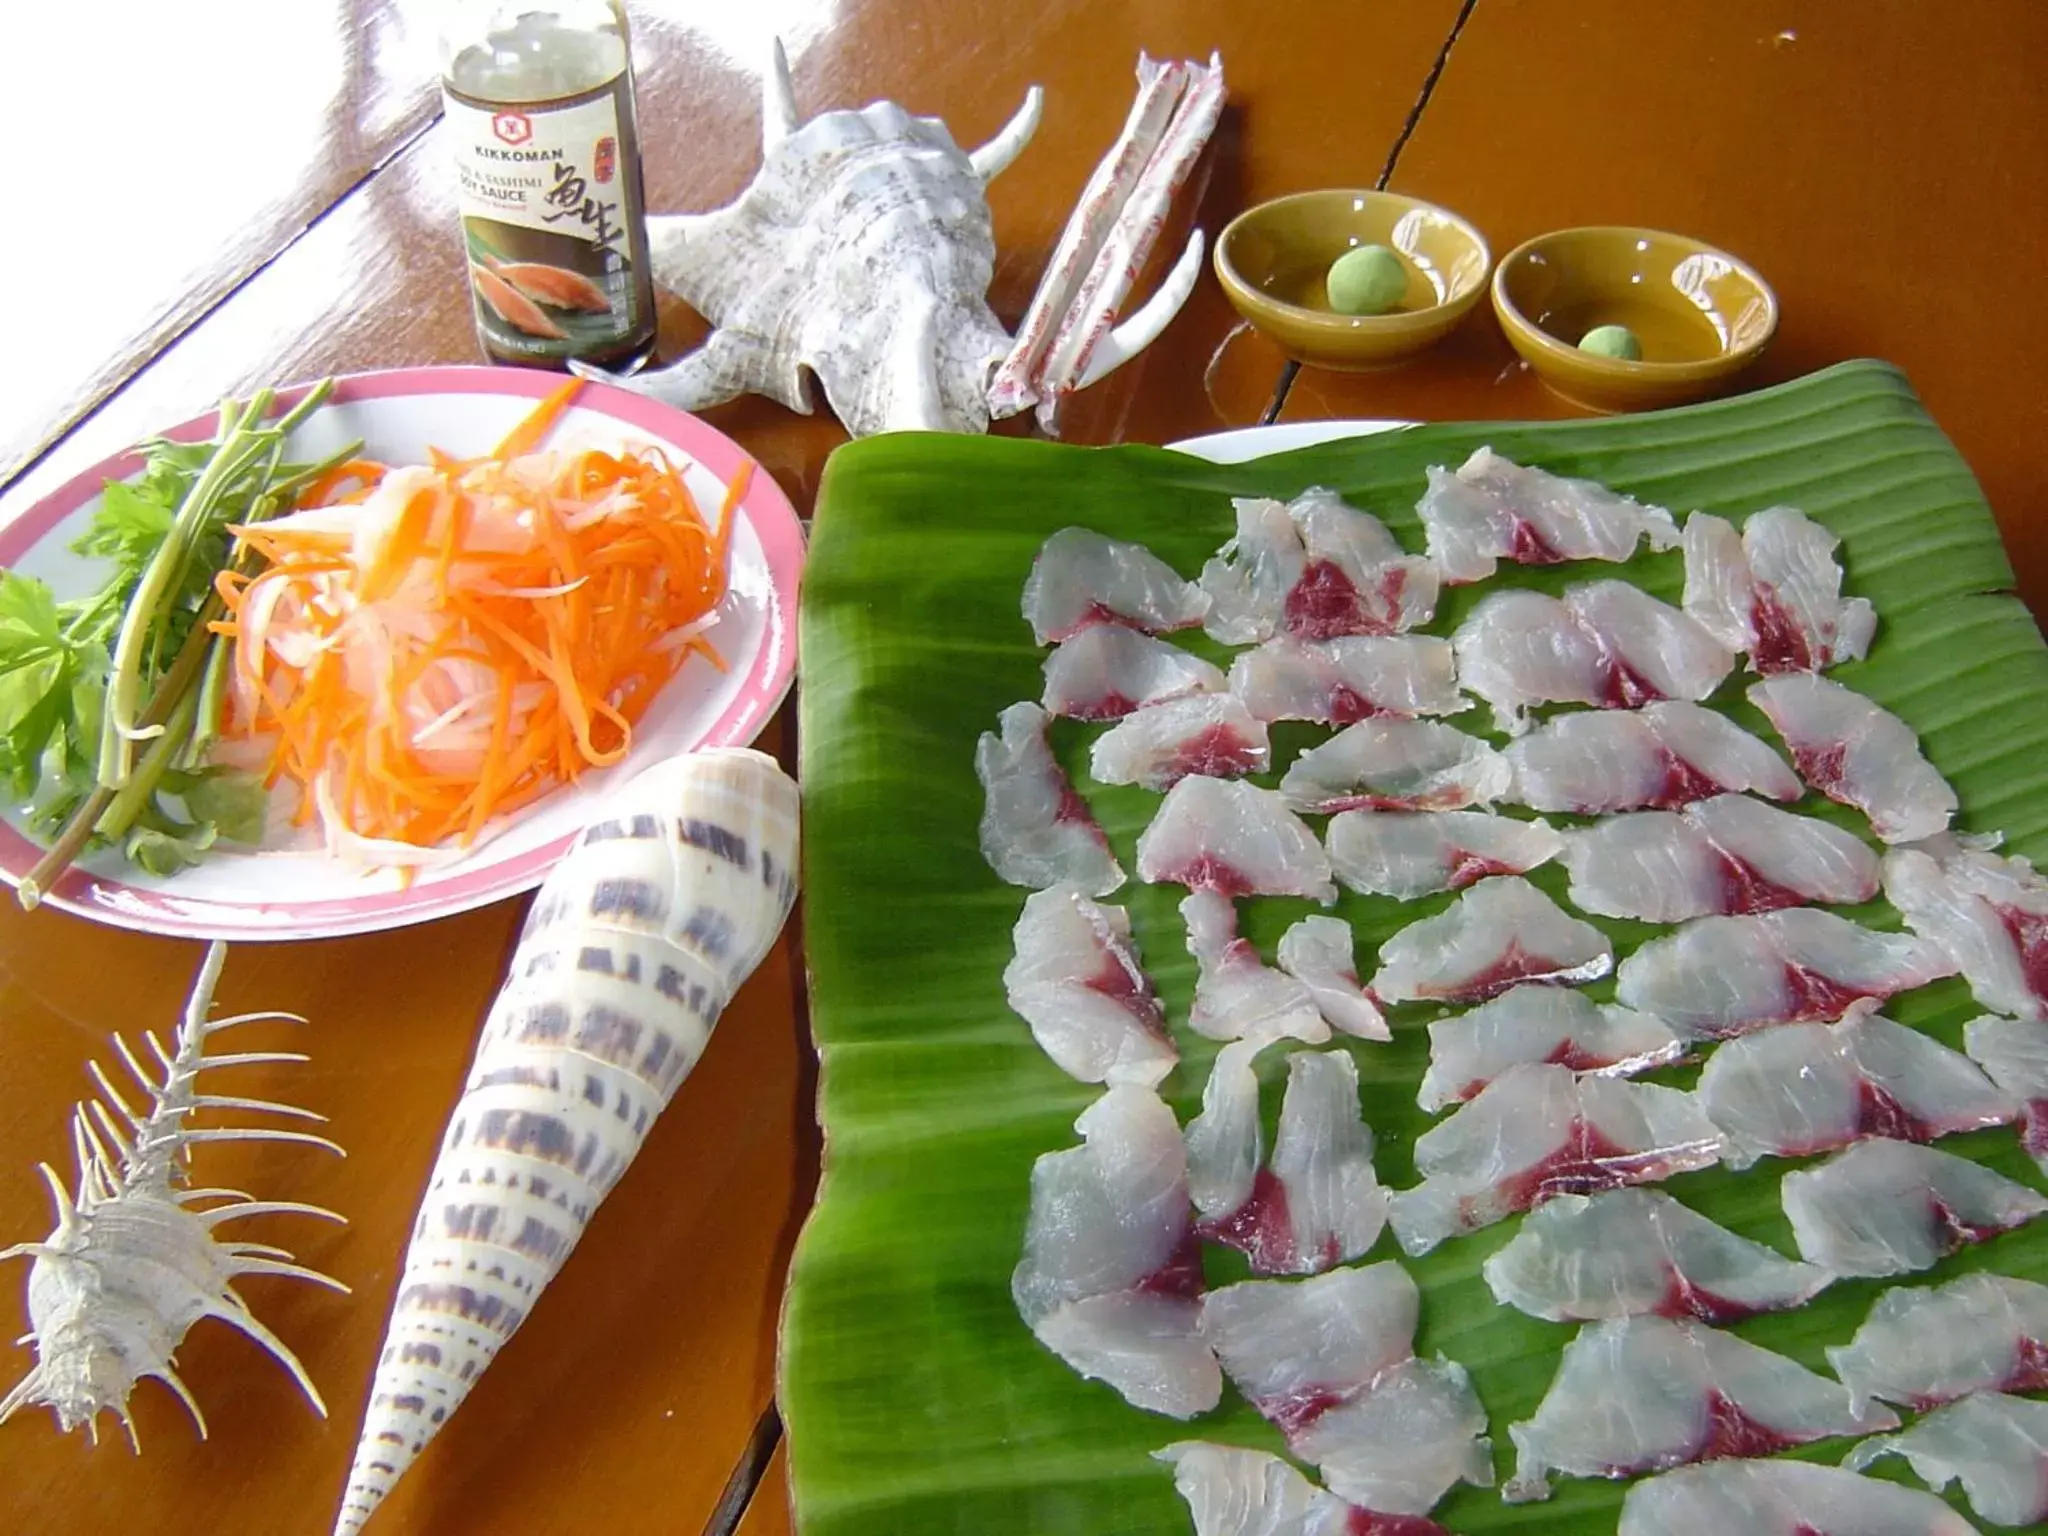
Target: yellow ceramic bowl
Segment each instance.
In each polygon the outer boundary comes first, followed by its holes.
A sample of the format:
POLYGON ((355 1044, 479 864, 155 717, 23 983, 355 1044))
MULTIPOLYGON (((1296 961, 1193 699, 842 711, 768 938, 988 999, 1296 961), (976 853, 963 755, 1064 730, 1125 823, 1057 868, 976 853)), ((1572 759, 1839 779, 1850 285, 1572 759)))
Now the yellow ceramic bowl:
POLYGON ((1216 243, 1213 267, 1236 311, 1296 361, 1329 369, 1360 371, 1389 364, 1427 348, 1451 330, 1475 304, 1483 290, 1491 259, 1485 240, 1470 223, 1435 205, 1385 191, 1328 189, 1285 196, 1250 208, 1231 222, 1216 243), (1343 315, 1329 308, 1323 280, 1331 264, 1349 248, 1380 243, 1400 254, 1408 273, 1407 291, 1392 312, 1368 316, 1343 315))
POLYGON ((1762 351, 1777 327, 1778 307, 1773 292, 1753 269, 1731 255, 1685 236, 1627 227, 1579 227, 1546 234, 1521 245, 1504 258, 1492 277, 1492 302, 1507 339, 1553 391, 1576 404, 1606 412, 1659 408, 1694 401, 1719 392, 1762 351), (1586 332, 1601 325, 1624 325, 1638 337, 1643 354, 1639 362, 1586 353, 1576 345, 1586 332))

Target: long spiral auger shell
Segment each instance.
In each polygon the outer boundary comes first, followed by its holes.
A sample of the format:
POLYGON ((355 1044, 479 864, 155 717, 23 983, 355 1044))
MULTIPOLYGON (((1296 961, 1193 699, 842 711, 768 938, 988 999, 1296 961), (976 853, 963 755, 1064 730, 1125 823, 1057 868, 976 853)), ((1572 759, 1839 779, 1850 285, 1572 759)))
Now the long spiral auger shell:
POLYGON ((605 805, 540 889, 501 989, 482 1027, 478 1049, 431 1174, 407 1252, 335 1532, 356 1533, 522 1322, 698 1058, 723 1007, 773 945, 793 904, 797 879, 798 798, 795 783, 761 752, 723 748, 674 759, 642 774, 605 805))
POLYGON ((252 1314, 232 1284, 243 1274, 290 1276, 346 1291, 340 1282, 293 1262, 289 1251, 265 1244, 224 1240, 219 1227, 258 1214, 295 1213, 344 1220, 323 1207, 189 1185, 190 1148, 208 1142, 269 1139, 342 1150, 318 1134, 266 1126, 193 1126, 197 1111, 230 1111, 322 1120, 316 1113, 280 1103, 201 1091, 200 1074, 219 1068, 307 1060, 297 1053, 263 1051, 207 1055, 210 1037, 237 1024, 298 1016, 268 1012, 207 1018, 227 947, 217 942, 208 949, 170 1051, 152 1031, 142 1035, 151 1066, 119 1035, 113 1041, 122 1065, 148 1099, 147 1111, 137 1109, 97 1061, 88 1065, 100 1096, 78 1105, 71 1120, 77 1185, 69 1190, 49 1163, 39 1165, 53 1202, 57 1226, 47 1238, 0 1251, 0 1258, 30 1258, 27 1294, 36 1365, 0 1400, 0 1424, 22 1406, 49 1406, 66 1433, 85 1425, 96 1443, 98 1414, 113 1411, 139 1450, 128 1400, 137 1380, 154 1376, 181 1398, 204 1439, 207 1427, 197 1403, 175 1369, 174 1354, 188 1330, 202 1318, 215 1317, 246 1334, 280 1362, 323 1416, 326 1408, 297 1356, 252 1314))

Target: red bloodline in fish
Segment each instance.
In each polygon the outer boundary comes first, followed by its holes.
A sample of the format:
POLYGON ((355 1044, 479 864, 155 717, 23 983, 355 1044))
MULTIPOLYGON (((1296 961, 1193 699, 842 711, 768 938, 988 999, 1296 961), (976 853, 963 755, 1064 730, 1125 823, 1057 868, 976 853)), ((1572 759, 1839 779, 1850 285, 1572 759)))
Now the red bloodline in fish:
POLYGON ((1717 782, 1680 757, 1664 749, 1664 779, 1655 796, 1645 802, 1647 808, 1676 809, 1699 800, 1710 798, 1725 792, 1727 786, 1717 782))
POLYGON ((2012 906, 1990 903, 2017 950, 2028 989, 2039 1000, 2048 1004, 2048 915, 2031 913, 2012 906))
POLYGON ((1347 574, 1332 561, 1311 561, 1284 599, 1284 623, 1289 632, 1304 640, 1321 640, 1359 632, 1365 617, 1358 590, 1347 574))
POLYGON ((1793 1009, 1782 1022, 1832 1020, 1840 1018, 1855 1004, 1867 998, 1889 996, 1888 992, 1862 989, 1840 983, 1815 971, 1789 964, 1785 968, 1786 981, 1794 999, 1793 1009))
POLYGON ((1114 956, 1108 956, 1098 971, 1083 982, 1088 989, 1115 1001, 1148 1028, 1163 1036, 1165 1032, 1162 1011, 1156 997, 1145 978, 1114 956))
POLYGON ((1606 658, 1606 668, 1598 705, 1607 708, 1635 708, 1665 699, 1666 695, 1638 671, 1619 658, 1610 654, 1606 658))
POLYGON ((1353 724, 1365 719, 1400 713, 1386 709, 1342 682, 1332 686, 1329 698, 1330 723, 1341 726, 1353 724))
POLYGON ((1729 1299, 1694 1285, 1675 1269, 1670 1268, 1666 1291, 1652 1310, 1659 1316, 1676 1319, 1690 1317, 1716 1325, 1730 1324, 1757 1315, 1759 1309, 1729 1299))
POLYGON ((1523 1171, 1502 1181, 1497 1191, 1507 1213, 1525 1211, 1544 1200, 1566 1194, 1589 1195, 1659 1178, 1669 1169, 1659 1154, 1632 1151, 1615 1143, 1580 1118, 1574 1118, 1563 1145, 1523 1171))
POLYGON ((1260 766, 1259 746, 1228 725, 1218 724, 1206 728, 1180 746, 1163 772, 1167 787, 1185 777, 1196 775, 1220 778, 1233 777, 1254 771, 1260 766))
POLYGON ((1454 862, 1447 878, 1447 889, 1455 891, 1463 889, 1488 876, 1519 873, 1518 867, 1459 849, 1454 855, 1454 862))
POLYGON ((1135 711, 1140 706, 1137 702, 1120 693, 1112 691, 1095 700, 1070 704, 1064 712, 1071 718, 1082 721, 1094 721, 1119 719, 1135 711))
POLYGON ((1182 867, 1162 871, 1156 878, 1156 883, 1178 883, 1191 890, 1209 890, 1234 898, 1255 894, 1253 882, 1240 871, 1213 855, 1204 853, 1182 867))
POLYGON ((1199 1298, 1205 1288, 1200 1242, 1194 1231, 1190 1230, 1184 1235, 1174 1253, 1161 1268, 1141 1279, 1133 1289, 1143 1294, 1191 1300, 1199 1298))
POLYGON ((1352 1505, 1346 1521, 1345 1536, 1451 1536, 1447 1529, 1424 1517, 1380 1513, 1352 1505))
POLYGON ((1769 880, 1752 866, 1716 847, 1714 853, 1721 872, 1722 888, 1721 904, 1717 910, 1724 914, 1755 914, 1801 905, 1805 899, 1802 894, 1769 880))
POLYGON ((1755 587, 1750 610, 1751 627, 1755 637, 1750 654, 1755 672, 1766 675, 1816 671, 1826 659, 1814 653, 1804 629, 1768 585, 1759 582, 1755 587))
POLYGON ((1285 1185, 1269 1169, 1261 1168, 1256 1172, 1251 1193, 1242 1205, 1222 1216, 1198 1223, 1197 1230, 1200 1235, 1246 1253, 1256 1273, 1269 1274, 1286 1272, 1294 1266, 1296 1253, 1285 1185))
POLYGON ((1801 1443, 1804 1438, 1787 1436, 1752 1419, 1736 1404, 1717 1390, 1708 1394, 1709 1432, 1697 1455, 1698 1460, 1769 1456, 1801 1443))
MULTIPOLYGON (((1352 810, 1393 811, 1435 811, 1456 810, 1472 803, 1468 791, 1462 787, 1452 786, 1411 795, 1380 794, 1364 790, 1319 800, 1316 807, 1319 812, 1332 814, 1352 810)), ((1481 873, 1518 872, 1498 865, 1481 873)), ((1464 883, 1481 878, 1482 874, 1473 874, 1464 883)))
POLYGON ((1939 1195, 1929 1195, 1928 1210, 1944 1254, 1952 1254, 1967 1245, 1984 1242, 2026 1221, 2026 1216, 2006 1225, 1995 1222, 1978 1224, 1964 1221, 1939 1195))
MULTIPOLYGON (((1576 1039, 1565 1039, 1544 1060, 1546 1064, 1565 1066, 1576 1072, 1596 1071, 1614 1065, 1619 1058, 1587 1050, 1576 1039)), ((1476 1092, 1481 1083, 1473 1088, 1471 1092, 1476 1092)))
POLYGON ((2028 1101, 2025 1109, 2020 1139, 2024 1151, 2037 1158, 2048 1157, 2048 1098, 2036 1098, 2028 1101))
POLYGON ((1564 562, 1565 556, 1552 546, 1533 523, 1511 514, 1513 524, 1509 540, 1508 556, 1515 563, 1530 565, 1558 564, 1564 562))
POLYGON ((1793 747, 1794 764, 1802 778, 1811 786, 1832 798, 1838 799, 1845 780, 1847 743, 1831 743, 1824 746, 1793 747))
POLYGON ((2024 1337, 2017 1342, 2017 1361, 2013 1369, 1999 1385, 1998 1390, 2009 1393, 2031 1392, 2048 1389, 2048 1340, 2024 1337))
POLYGON ((1529 982, 1544 983, 1552 981, 1563 967, 1557 959, 1528 953, 1512 939, 1498 961, 1460 983, 1439 989, 1419 988, 1422 997, 1447 1002, 1479 1003, 1493 998, 1517 985, 1529 982))
POLYGON ((1292 1445, 1326 1413, 1348 1401, 1354 1393, 1327 1388, 1309 1388, 1274 1397, 1256 1399, 1254 1405, 1259 1413, 1282 1431, 1292 1445))

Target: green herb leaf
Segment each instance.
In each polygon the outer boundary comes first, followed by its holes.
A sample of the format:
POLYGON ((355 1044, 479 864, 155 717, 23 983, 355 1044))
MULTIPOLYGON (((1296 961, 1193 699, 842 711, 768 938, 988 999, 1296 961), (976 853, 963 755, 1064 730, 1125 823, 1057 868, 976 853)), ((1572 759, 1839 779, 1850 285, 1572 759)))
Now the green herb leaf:
POLYGON ((220 840, 252 846, 261 842, 266 826, 267 796, 260 782, 251 776, 218 766, 195 773, 166 773, 163 788, 179 797, 194 821, 212 828, 220 840))
POLYGON ((138 825, 126 837, 123 851, 129 861, 152 876, 163 879, 195 864, 216 841, 216 830, 210 825, 190 826, 166 820, 160 824, 138 825))

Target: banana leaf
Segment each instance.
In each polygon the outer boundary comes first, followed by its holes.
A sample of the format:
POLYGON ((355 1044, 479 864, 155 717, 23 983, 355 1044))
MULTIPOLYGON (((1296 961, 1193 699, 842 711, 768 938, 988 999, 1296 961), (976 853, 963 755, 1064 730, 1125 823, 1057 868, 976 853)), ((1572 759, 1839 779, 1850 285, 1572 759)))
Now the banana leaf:
MULTIPOLYGON (((1186 1425, 1134 1409, 1041 1349, 1015 1313, 1007 1285, 1021 1249, 1033 1159, 1076 1142, 1071 1124, 1097 1092, 1060 1074, 1006 1007, 1000 978, 1025 892, 998 882, 977 852, 976 739, 1007 703, 1040 695, 1042 658, 1019 614, 1019 592, 1040 542, 1069 523, 1142 542, 1188 575, 1233 531, 1229 497, 1333 486, 1420 549, 1414 508, 1428 464, 1458 464, 1477 444, 1673 508, 1738 516, 1781 502, 1801 507, 1841 536, 1850 589, 1878 605, 1880 634, 1869 659, 1830 674, 1900 713, 1962 796, 1961 826, 2005 832, 2008 852, 2048 854, 2048 649, 2018 598, 1992 517, 1970 472, 1892 367, 1860 361, 1747 397, 1655 415, 1574 423, 1431 425, 1220 468, 1154 448, 1085 449, 1010 440, 908 434, 859 442, 834 454, 822 486, 801 614, 807 935, 826 1157, 820 1195, 795 1256, 783 1341, 781 1397, 789 1428, 794 1509, 804 1536, 1168 1532, 1192 1528, 1155 1448, 1191 1436, 1285 1452, 1280 1436, 1228 1388, 1221 1408, 1186 1425)), ((1406 1263, 1424 1291, 1417 1352, 1462 1361, 1489 1411, 1500 1472, 1511 1468, 1506 1426, 1536 1409, 1572 1331, 1496 1305, 1479 1267, 1518 1227, 1513 1219, 1406 1263)), ((1195 1111, 1215 1048, 1183 1027, 1194 979, 1172 888, 1133 880, 1119 893, 1183 1054, 1161 1090, 1185 1122, 1195 1111)), ((1396 1010, 1393 1043, 1342 1042, 1357 1060, 1383 1184, 1411 1184, 1428 1007, 1396 1010)), ((1452 1531, 1611 1532, 1625 1485, 1561 1478, 1551 1501, 1511 1507, 1492 1490, 1457 1488, 1435 1514, 1452 1531)), ((1742 1173, 1713 1168, 1664 1186, 1716 1222, 1794 1254, 1777 1187, 1794 1162, 1770 1159, 1742 1173)), ((1847 1342, 1885 1282, 1844 1281, 1799 1311, 1748 1320, 1735 1331, 1825 1373, 1824 1346, 1847 1342)), ((1447 634, 1485 591, 1619 574, 1676 603, 1683 577, 1677 552, 1616 566, 1512 567, 1477 587, 1450 589, 1430 632, 1447 634)), ((1086 779, 1086 743, 1103 727, 1058 722, 1053 743, 1126 867, 1159 797, 1086 779)), ((1908 1283, 1931 1283, 1982 1267, 2048 1281, 2048 1221, 1967 1250, 1908 1283)), ((1895 1000, 1888 1014, 1954 1045, 1977 1008, 1958 979, 1895 1000)), ((1347 893, 1336 909, 1355 928, 1362 974, 1387 935, 1449 900, 1401 903, 1347 893)), ((1941 1145, 2031 1185, 2042 1181, 2008 1129, 1948 1138, 1941 1145)), ((1272 898, 1243 904, 1245 930, 1265 954, 1310 903, 1272 898)), ((1712 703, 1771 740, 1735 673, 1712 703)), ((1286 1055, 1276 1047, 1259 1058, 1269 1137, 1286 1055)), ((1276 766, 1325 731, 1284 726, 1274 731, 1276 766)), ((1811 795, 1797 808, 1870 835, 1858 815, 1811 795)), ((1601 919, 1620 956, 1659 930, 1601 919)), ((1243 1277, 1242 1259, 1210 1244, 1211 1284, 1243 1277)), ((1880 901, 1845 915, 1891 929, 1900 918, 1880 901)), ((1849 1443, 1838 1439, 1796 1453, 1836 1462, 1849 1443)), ((1689 1087, 1697 1069, 1676 1068, 1651 1079, 1689 1087)), ((1561 870, 1533 877, 1561 898, 1561 870)), ((1389 1232, 1368 1258, 1398 1256, 1389 1232)))

